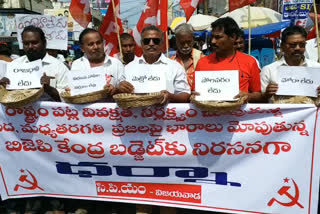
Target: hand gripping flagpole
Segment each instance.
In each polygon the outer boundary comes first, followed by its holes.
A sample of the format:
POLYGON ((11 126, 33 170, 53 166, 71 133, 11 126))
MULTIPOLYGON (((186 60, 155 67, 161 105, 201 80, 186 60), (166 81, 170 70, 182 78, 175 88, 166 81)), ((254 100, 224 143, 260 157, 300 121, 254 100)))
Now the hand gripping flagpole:
POLYGON ((119 32, 119 28, 117 20, 117 16, 115 8, 114 0, 110 0, 112 1, 113 14, 114 14, 115 23, 117 36, 119 48, 120 56, 121 62, 123 58, 123 57, 120 38, 119 32))
POLYGON ((320 62, 320 54, 319 39, 319 28, 318 24, 317 11, 315 0, 313 0, 314 11, 315 17, 314 24, 315 22, 316 32, 316 40, 317 44, 318 56, 318 62, 320 62))
POLYGON ((250 56, 251 52, 251 12, 250 7, 252 6, 248 5, 248 53, 250 56))

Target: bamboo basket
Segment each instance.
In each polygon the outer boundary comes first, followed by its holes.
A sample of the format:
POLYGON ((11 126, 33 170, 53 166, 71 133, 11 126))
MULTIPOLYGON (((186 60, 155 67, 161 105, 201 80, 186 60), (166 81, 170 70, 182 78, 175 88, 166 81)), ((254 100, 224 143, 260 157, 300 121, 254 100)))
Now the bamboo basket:
POLYGON ((319 98, 313 98, 305 96, 285 96, 275 95, 271 97, 271 102, 275 104, 316 104, 319 98))
POLYGON ((2 86, 0 86, 0 103, 4 105, 9 107, 18 108, 29 104, 34 102, 40 98, 43 94, 44 93, 44 89, 43 88, 37 89, 33 89, 13 90, 8 90, 6 89, 2 86))
POLYGON ((106 98, 108 97, 110 92, 109 91, 108 89, 105 89, 101 90, 89 93, 79 95, 71 96, 70 97, 70 92, 66 91, 61 93, 60 95, 63 100, 67 103, 78 104, 82 104, 95 102, 106 98))
POLYGON ((236 110, 240 109, 241 105, 243 105, 245 100, 245 98, 243 97, 236 101, 225 101, 221 102, 217 101, 198 101, 196 100, 194 95, 192 95, 190 99, 193 104, 198 108, 204 111, 219 113, 223 113, 236 111, 236 110))
POLYGON ((163 97, 163 95, 159 92, 155 92, 157 93, 140 94, 124 93, 118 94, 113 96, 114 101, 115 100, 119 107, 124 108, 132 108, 149 106, 153 105, 158 104, 162 101, 163 97))

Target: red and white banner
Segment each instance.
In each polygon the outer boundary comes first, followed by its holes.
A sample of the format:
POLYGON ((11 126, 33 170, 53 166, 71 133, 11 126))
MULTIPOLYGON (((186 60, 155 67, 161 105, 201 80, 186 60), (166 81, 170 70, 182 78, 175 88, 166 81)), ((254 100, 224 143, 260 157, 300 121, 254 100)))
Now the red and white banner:
POLYGON ((229 10, 230 11, 232 11, 239 8, 243 7, 252 3, 256 2, 256 0, 228 0, 229 10))
POLYGON ((106 49, 106 54, 112 56, 115 54, 119 53, 119 46, 117 32, 118 30, 120 35, 121 34, 123 33, 123 29, 120 16, 120 0, 112 0, 109 7, 105 17, 99 29, 99 32, 103 35, 104 39, 106 42, 105 51, 106 49), (116 25, 115 20, 114 12, 115 10, 117 19, 117 23, 116 25), (114 11, 113 10, 113 3, 114 5, 114 11))
POLYGON ((28 107, 18 108, 1 108, 0 113, 0 134, 2 142, 0 146, 0 189, 2 199, 39 196, 90 199, 187 208, 232 213, 281 213, 312 214, 317 212, 320 154, 318 109, 310 105, 287 105, 249 104, 234 113, 220 114, 203 112, 188 104, 170 104, 164 107, 155 107, 124 110, 111 103, 104 103, 88 105, 69 105, 61 103, 40 102, 28 107))
POLYGON ((70 3, 69 10, 71 15, 76 22, 84 28, 86 28, 91 21, 90 2, 89 0, 71 0, 71 5, 70 3))
MULTIPOLYGON (((142 52, 141 45, 141 36, 140 34, 143 28, 150 25, 154 25, 160 28, 163 32, 167 31, 168 24, 167 21, 167 0, 147 0, 147 1, 142 12, 139 20, 137 24, 132 31, 132 34, 134 38, 137 45, 135 51, 137 56, 141 56, 142 52)), ((165 46, 165 41, 164 44, 165 46)))

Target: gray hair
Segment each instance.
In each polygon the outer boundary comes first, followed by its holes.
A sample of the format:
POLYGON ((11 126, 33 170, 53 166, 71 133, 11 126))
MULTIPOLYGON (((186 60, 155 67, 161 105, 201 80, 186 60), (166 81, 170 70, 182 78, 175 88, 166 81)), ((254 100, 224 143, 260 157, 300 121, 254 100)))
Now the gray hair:
POLYGON ((175 31, 175 35, 179 35, 183 33, 188 33, 193 34, 193 28, 190 24, 184 23, 180 24, 180 25, 176 27, 175 31))

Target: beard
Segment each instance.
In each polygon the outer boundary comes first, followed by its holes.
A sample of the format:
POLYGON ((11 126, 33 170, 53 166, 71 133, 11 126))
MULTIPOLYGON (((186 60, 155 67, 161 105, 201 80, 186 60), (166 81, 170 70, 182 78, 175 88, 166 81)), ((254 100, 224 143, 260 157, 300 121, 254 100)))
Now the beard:
POLYGON ((123 60, 127 63, 128 63, 134 60, 135 55, 133 54, 135 53, 128 53, 123 55, 123 60))
POLYGON ((30 61, 34 61, 39 59, 43 59, 45 57, 46 53, 45 51, 41 51, 29 50, 31 51, 26 51, 25 53, 29 60, 30 61))

